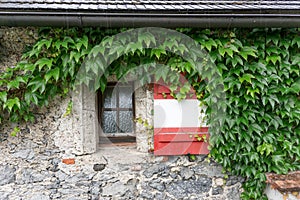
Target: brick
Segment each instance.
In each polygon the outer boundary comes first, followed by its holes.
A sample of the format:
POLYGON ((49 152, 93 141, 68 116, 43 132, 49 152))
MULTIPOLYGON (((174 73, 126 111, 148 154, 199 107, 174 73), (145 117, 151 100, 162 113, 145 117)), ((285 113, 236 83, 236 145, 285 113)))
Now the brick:
POLYGON ((68 165, 72 165, 75 164, 75 159, 73 158, 65 158, 67 159, 62 159, 62 162, 68 165))

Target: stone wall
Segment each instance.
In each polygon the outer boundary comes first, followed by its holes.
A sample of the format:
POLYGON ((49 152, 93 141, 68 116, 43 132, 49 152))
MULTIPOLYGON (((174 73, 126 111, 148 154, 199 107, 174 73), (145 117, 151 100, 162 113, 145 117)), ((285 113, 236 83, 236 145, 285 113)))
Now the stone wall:
POLYGON ((0 73, 2 68, 15 65, 17 61, 19 61, 22 53, 25 49, 28 46, 34 43, 37 38, 37 30, 31 27, 24 28, 8 27, 0 27, 0 73))
POLYGON ((228 178, 221 172, 221 167, 213 162, 209 162, 204 156, 198 156, 196 162, 190 162, 187 156, 156 157, 151 154, 138 152, 135 146, 127 147, 100 147, 96 153, 88 155, 77 156, 65 150, 72 138, 62 137, 65 125, 63 121, 58 120, 65 112, 55 107, 51 107, 38 114, 36 123, 22 126, 21 131, 16 137, 5 137, 0 145, 1 156, 0 163, 0 199, 9 199, 13 200, 20 199, 40 200, 47 199, 67 199, 71 200, 82 199, 178 199, 197 199, 234 200, 239 199, 242 179, 232 176, 228 178), (61 136, 57 135, 57 131, 61 131, 61 136), (61 137, 60 143, 55 142, 61 137))
MULTIPOLYGON (((179 156, 159 157, 147 152, 147 148, 149 137, 138 124, 137 146, 98 146, 95 153, 80 153, 76 148, 85 138, 79 134, 78 129, 83 127, 77 125, 74 116, 64 116, 69 101, 73 99, 70 95, 64 99, 58 98, 51 102, 48 108, 43 108, 36 111, 36 122, 28 124, 18 124, 6 123, 0 126, 1 139, 0 146, 1 157, 0 162, 0 200, 10 199, 14 200, 23 199, 36 200, 59 199, 79 200, 86 199, 194 199, 239 200, 242 179, 237 177, 224 175, 220 166, 203 156, 198 156, 196 161, 190 162, 187 156, 179 156), (19 126, 21 130, 16 137, 11 137, 10 133, 14 126, 19 126)), ((1 28, 0 32, 15 36, 5 38, 6 44, 15 44, 16 40, 10 38, 19 38, 23 48, 30 43, 21 38, 34 36, 36 32, 33 28, 31 33, 25 28, 1 28)), ((145 90, 139 90, 136 101, 140 109, 137 114, 148 119, 152 101, 149 97, 150 93, 145 90)), ((19 58, 19 53, 11 54, 13 58, 2 59, 0 66, 13 66, 19 58)), ((1 45, 3 40, 2 36, 1 45)))

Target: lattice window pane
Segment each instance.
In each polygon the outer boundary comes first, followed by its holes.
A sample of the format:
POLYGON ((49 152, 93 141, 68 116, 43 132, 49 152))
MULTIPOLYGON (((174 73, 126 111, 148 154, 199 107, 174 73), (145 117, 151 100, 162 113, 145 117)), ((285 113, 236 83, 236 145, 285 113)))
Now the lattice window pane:
POLYGON ((104 108, 116 108, 117 104, 117 100, 116 93, 117 92, 114 87, 107 87, 104 93, 104 100, 103 104, 104 108))
POLYGON ((103 114, 102 120, 102 124, 103 132, 106 133, 116 133, 117 131, 117 112, 115 111, 104 111, 103 114))
POLYGON ((119 125, 120 131, 122 133, 129 133, 133 132, 133 112, 131 111, 120 111, 119 118, 120 127, 119 125))
POLYGON ((122 108, 132 108, 132 97, 131 99, 132 95, 133 91, 132 92, 132 87, 119 87, 119 107, 122 108))

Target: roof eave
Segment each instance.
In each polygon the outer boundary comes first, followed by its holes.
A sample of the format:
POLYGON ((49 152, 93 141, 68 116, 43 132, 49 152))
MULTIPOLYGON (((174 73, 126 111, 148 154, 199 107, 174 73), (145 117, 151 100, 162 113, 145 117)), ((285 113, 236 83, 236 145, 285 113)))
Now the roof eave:
POLYGON ((4 11, 0 11, 0 26, 41 26, 64 27, 86 27, 90 26, 107 27, 166 27, 170 28, 181 27, 194 27, 211 28, 218 27, 222 28, 235 27, 300 27, 300 16, 299 12, 281 13, 274 14, 264 13, 235 13, 227 14, 211 13, 189 14, 179 13, 181 14, 167 14, 145 13, 105 13, 55 12, 24 12, 16 11, 10 12, 4 11))

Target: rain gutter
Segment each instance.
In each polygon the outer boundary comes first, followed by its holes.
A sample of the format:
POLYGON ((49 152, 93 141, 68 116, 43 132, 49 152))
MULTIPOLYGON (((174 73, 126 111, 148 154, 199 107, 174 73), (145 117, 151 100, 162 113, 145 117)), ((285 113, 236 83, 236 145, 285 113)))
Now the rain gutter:
POLYGON ((268 14, 261 13, 257 14, 215 14, 211 13, 205 14, 167 14, 145 13, 96 13, 74 12, 41 12, 13 11, 15 12, 0 11, 0 26, 42 26, 65 27, 71 27, 75 26, 80 27, 96 26, 103 27, 180 27, 200 27, 207 28, 220 27, 224 28, 233 27, 300 27, 300 13, 292 14, 288 13, 268 14))

